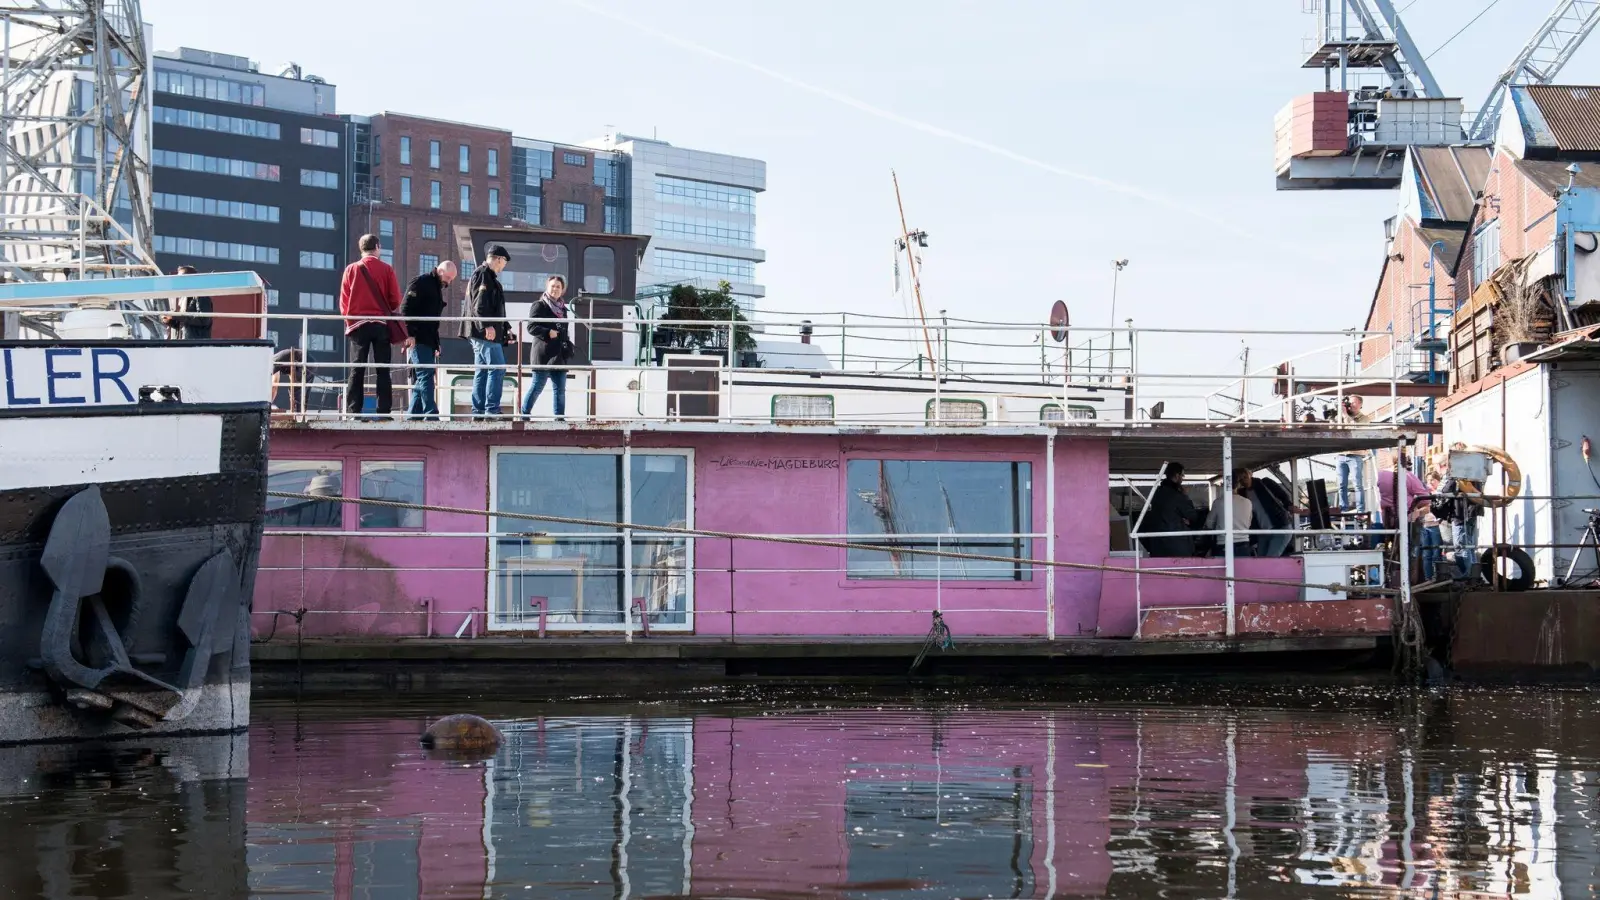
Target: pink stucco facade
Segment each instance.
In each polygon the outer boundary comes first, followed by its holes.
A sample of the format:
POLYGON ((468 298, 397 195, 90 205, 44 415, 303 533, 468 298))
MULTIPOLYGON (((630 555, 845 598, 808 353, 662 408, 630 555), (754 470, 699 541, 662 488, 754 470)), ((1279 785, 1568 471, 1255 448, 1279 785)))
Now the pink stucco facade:
MULTIPOLYGON (((1025 462, 1031 465, 1031 519, 1018 531, 1035 534, 1025 555, 1044 560, 1052 550, 1043 535, 1053 531, 1055 561, 1088 566, 1132 567, 1132 560, 1109 557, 1108 443, 1093 436, 1057 436, 1052 455, 1044 435, 972 436, 726 432, 438 430, 351 428, 337 430, 282 428, 273 433, 273 459, 334 462, 343 472, 345 497, 356 497, 361 462, 423 461, 428 506, 484 510, 489 504, 494 454, 520 450, 602 452, 630 445, 634 453, 667 450, 688 454, 692 476, 688 491, 692 527, 707 531, 830 538, 849 533, 847 467, 853 459, 1025 462), (1053 454, 1053 520, 1047 464, 1053 454)), ((931 611, 940 609, 956 635, 1046 637, 1052 627, 1057 638, 1134 636, 1136 607, 1221 605, 1222 583, 1157 577, 1130 573, 1057 567, 1052 580, 1041 565, 1020 580, 878 579, 849 576, 845 549, 703 536, 692 541, 691 618, 677 630, 703 636, 920 636, 928 631, 931 611)), ((342 529, 300 534, 267 531, 253 627, 258 636, 288 624, 282 614, 305 608, 305 637, 453 635, 476 615, 469 631, 483 627, 492 556, 484 516, 429 510, 418 529, 398 533, 359 530, 357 507, 345 506, 342 529)), ((1298 559, 1239 561, 1239 575, 1300 581, 1298 559)), ((1239 602, 1295 602, 1298 589, 1241 584, 1239 602)), ((1144 566, 1210 567, 1206 574, 1220 575, 1221 560, 1145 561, 1144 566)))

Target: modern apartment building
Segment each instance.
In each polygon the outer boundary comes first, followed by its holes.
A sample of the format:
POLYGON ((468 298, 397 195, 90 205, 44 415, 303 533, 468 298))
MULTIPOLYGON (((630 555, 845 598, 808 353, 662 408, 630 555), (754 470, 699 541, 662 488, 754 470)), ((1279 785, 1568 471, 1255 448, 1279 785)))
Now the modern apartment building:
POLYGON ((627 158, 632 233, 652 236, 639 277, 640 294, 663 290, 674 283, 689 283, 699 287, 713 287, 725 279, 748 313, 766 293, 757 279, 756 265, 765 260, 765 252, 756 245, 755 196, 766 189, 766 165, 760 160, 676 147, 664 141, 618 133, 592 142, 588 146, 610 150, 627 158))
MULTIPOLYGON (((242 57, 186 48, 154 55, 152 190, 156 260, 168 272, 185 263, 203 271, 256 271, 269 286, 269 313, 334 312, 347 243, 345 201, 348 178, 346 125, 335 117, 335 87, 292 66, 280 74, 264 74, 258 64, 242 57)), ((281 347, 305 345, 314 361, 336 361, 344 357, 343 325, 335 321, 314 322, 303 335, 300 321, 269 323, 269 334, 281 347)), ((244 320, 218 320, 220 336, 244 320)))

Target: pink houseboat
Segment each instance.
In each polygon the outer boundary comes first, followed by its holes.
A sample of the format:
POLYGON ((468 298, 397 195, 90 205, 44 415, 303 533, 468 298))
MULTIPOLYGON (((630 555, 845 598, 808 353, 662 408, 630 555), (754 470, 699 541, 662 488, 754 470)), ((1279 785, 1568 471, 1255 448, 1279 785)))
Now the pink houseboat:
MULTIPOLYGON (((1291 471, 1284 481, 1306 483, 1312 457, 1406 444, 1411 432, 1401 423, 1298 422, 1318 398, 1394 392, 1394 384, 1356 381, 1306 368, 1283 390, 1285 368, 1216 386, 1247 398, 1281 388, 1261 404, 1244 398, 1231 413, 1186 415, 1158 392, 1174 375, 1140 372, 1135 361, 1168 334, 1123 331, 1068 335, 1064 325, 982 323, 785 320, 756 325, 755 351, 727 353, 730 331, 688 349, 660 336, 675 325, 667 301, 634 301, 633 266, 643 238, 505 229, 462 230, 462 258, 481 260, 490 241, 511 248, 507 297, 514 309, 552 273, 593 289, 579 298, 567 420, 551 421, 544 398, 534 416, 474 421, 464 410, 471 362, 440 363, 438 422, 302 411, 274 417, 268 521, 253 625, 257 641, 366 642, 378 656, 402 638, 452 645, 504 636, 651 642, 921 640, 938 611, 957 639, 1092 644, 1228 639, 1227 649, 1250 649, 1248 638, 1274 639, 1273 648, 1372 646, 1390 631, 1391 596, 1319 587, 1381 582, 1381 558, 1341 536, 1302 530, 1293 556, 1151 559, 1138 548, 1140 509, 1165 462, 1182 462, 1197 500, 1208 501, 1207 477, 1236 469, 1291 471), (916 348, 902 361, 844 351, 876 343, 916 348)), ((301 398, 342 382, 345 364, 310 365, 301 398)), ((508 407, 534 368, 516 361, 507 370, 508 407)), ((1246 523, 1223 523, 1216 531, 1245 532, 1246 523)), ((298 320, 270 327, 307 330, 298 320)), ((508 359, 532 359, 515 346, 508 359)))

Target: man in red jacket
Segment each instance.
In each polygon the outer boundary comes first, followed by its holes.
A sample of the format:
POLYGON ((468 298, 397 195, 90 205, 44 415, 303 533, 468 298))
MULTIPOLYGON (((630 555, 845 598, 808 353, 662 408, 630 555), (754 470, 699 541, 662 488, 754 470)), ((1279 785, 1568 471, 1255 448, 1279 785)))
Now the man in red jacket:
POLYGON ((362 413, 365 387, 365 373, 369 355, 376 371, 376 413, 387 416, 391 411, 392 393, 390 365, 391 356, 390 317, 395 316, 401 304, 401 296, 395 271, 379 258, 380 240, 375 234, 362 235, 358 243, 362 256, 358 261, 347 266, 342 277, 339 302, 340 313, 345 318, 351 365, 346 386, 345 408, 348 414, 362 413))

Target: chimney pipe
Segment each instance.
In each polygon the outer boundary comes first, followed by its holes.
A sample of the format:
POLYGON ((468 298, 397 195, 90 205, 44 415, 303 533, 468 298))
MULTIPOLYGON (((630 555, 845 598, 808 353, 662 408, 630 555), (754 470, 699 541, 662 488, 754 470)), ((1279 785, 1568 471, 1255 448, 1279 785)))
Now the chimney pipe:
POLYGON ((808 320, 802 320, 800 327, 800 335, 801 343, 810 345, 813 332, 812 322, 808 320))

